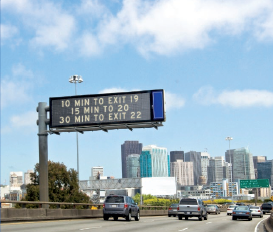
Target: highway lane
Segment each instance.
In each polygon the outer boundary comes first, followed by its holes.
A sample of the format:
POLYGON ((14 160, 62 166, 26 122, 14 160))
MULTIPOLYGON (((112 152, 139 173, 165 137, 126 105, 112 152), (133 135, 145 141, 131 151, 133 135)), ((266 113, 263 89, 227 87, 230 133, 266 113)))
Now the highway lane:
MULTIPOLYGON (((128 222, 121 218, 117 222, 110 219, 107 222, 102 219, 91 219, 47 221, 32 222, 8 223, 1 224, 1 232, 65 232, 86 232, 90 231, 99 232, 126 232, 130 231, 139 232, 179 232, 183 231, 184 232, 228 232, 232 231, 245 232, 264 232, 261 224, 257 231, 255 231, 255 227, 262 219, 260 218, 255 218, 251 221, 244 220, 232 221, 231 216, 226 216, 225 212, 218 215, 209 215, 208 220, 199 221, 195 218, 191 218, 188 220, 179 220, 175 217, 159 216, 161 217, 142 217, 140 221, 134 221, 128 222)), ((268 217, 270 215, 265 215, 263 219, 268 217)))

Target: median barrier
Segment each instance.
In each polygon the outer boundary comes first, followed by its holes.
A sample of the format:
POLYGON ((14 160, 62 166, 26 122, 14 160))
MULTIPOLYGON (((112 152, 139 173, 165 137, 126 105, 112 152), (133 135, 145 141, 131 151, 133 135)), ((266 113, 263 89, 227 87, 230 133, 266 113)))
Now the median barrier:
POLYGON ((264 221, 264 226, 266 230, 266 232, 273 232, 273 212, 271 212, 270 215, 270 217, 264 221))

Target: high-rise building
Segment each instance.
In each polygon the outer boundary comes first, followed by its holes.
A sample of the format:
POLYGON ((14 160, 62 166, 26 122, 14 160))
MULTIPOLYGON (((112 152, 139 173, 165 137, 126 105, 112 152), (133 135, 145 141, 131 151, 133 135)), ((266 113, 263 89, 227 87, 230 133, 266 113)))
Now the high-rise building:
POLYGON ((227 150, 225 153, 225 161, 229 163, 230 163, 229 168, 229 175, 230 177, 229 182, 232 182, 234 180, 233 177, 233 157, 235 149, 229 149, 231 150, 227 150))
POLYGON ((140 156, 140 163, 141 177, 168 177, 169 175, 168 159, 167 148, 159 147, 158 147, 154 145, 151 145, 143 147, 143 150, 140 156))
POLYGON ((140 164, 139 159, 140 155, 138 154, 130 154, 132 155, 128 155, 126 160, 127 168, 127 174, 128 178, 135 178, 140 177, 140 164))
POLYGON ((91 170, 91 179, 94 179, 92 180, 99 178, 103 176, 103 167, 99 166, 97 167, 92 167, 91 170))
POLYGON ((129 155, 134 154, 138 154, 140 155, 142 151, 142 143, 140 143, 137 141, 125 141, 124 144, 121 145, 121 154, 122 172, 122 178, 128 178, 127 172, 126 159, 128 156, 129 155))
POLYGON ((31 178, 31 174, 35 172, 32 170, 26 170, 28 171, 24 173, 24 183, 25 185, 30 184, 32 183, 31 178))
POLYGON ((267 160, 269 161, 262 162, 258 162, 257 165, 257 169, 258 179, 269 179, 269 183, 272 187, 273 185, 273 161, 271 160, 267 160))
POLYGON ((201 177, 202 175, 204 179, 205 177, 205 183, 207 183, 208 177, 207 173, 207 169, 209 165, 209 161, 210 157, 209 153, 205 152, 201 152, 201 177))
POLYGON ((22 184, 23 186, 23 172, 10 172, 10 187, 13 188, 19 188, 22 184))
POLYGON ((228 179, 229 177, 229 167, 227 162, 225 162, 224 157, 220 156, 216 157, 211 157, 209 161, 208 172, 208 184, 210 184, 212 182, 220 182, 224 179, 228 179))
POLYGON ((179 160, 183 160, 184 162, 184 151, 170 151, 170 162, 176 162, 179 158, 179 160))
POLYGON ((194 185, 197 185, 199 181, 199 177, 202 175, 201 164, 201 152, 191 151, 186 153, 185 152, 184 158, 184 162, 193 162, 194 178, 194 185))
POLYGON ((255 179, 259 178, 258 177, 257 168, 257 164, 261 162, 265 162, 267 159, 267 157, 265 156, 253 156, 254 169, 255 175, 255 179))
POLYGON ((188 185, 194 185, 193 168, 193 163, 191 162, 184 162, 183 160, 179 160, 179 159, 175 162, 171 162, 171 175, 172 177, 176 177, 177 183, 178 183, 183 186, 188 185))
POLYGON ((241 148, 235 150, 233 156, 233 180, 237 182, 238 180, 251 179, 255 179, 254 166, 253 161, 253 157, 248 148, 241 148))

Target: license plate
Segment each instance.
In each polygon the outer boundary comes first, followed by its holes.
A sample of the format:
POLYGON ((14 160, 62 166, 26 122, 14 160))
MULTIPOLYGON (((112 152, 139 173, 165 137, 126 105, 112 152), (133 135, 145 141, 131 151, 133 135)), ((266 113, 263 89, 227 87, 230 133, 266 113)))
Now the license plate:
POLYGON ((112 207, 118 207, 116 205, 112 205, 112 207))
POLYGON ((177 211, 177 209, 173 209, 173 211, 177 211))
POLYGON ((239 214, 244 214, 241 212, 239 212, 239 214))
POLYGON ((187 214, 191 214, 191 212, 187 212, 187 214))

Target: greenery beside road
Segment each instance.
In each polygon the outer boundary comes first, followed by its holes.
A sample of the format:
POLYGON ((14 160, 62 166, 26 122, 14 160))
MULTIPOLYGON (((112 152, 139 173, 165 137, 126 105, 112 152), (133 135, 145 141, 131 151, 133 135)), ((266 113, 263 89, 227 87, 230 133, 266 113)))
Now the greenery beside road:
MULTIPOLYGON (((66 170, 68 169, 63 163, 48 161, 48 181, 49 201, 52 202, 90 203, 91 203, 89 196, 84 193, 79 191, 79 187, 77 179, 77 172, 73 169, 66 170)), ((39 201, 39 166, 38 162, 35 166, 34 171, 31 175, 32 184, 28 184, 26 187, 27 192, 26 196, 21 201, 39 201)), ((30 208, 37 208, 38 206, 33 204, 33 205, 29 204, 25 207, 30 208)), ((71 206, 63 205, 62 204, 61 208, 71 208, 71 206)), ((15 207, 19 208, 21 207, 18 203, 15 207)), ((50 208, 55 208, 55 205, 50 205, 50 208)), ((77 206, 77 208, 81 208, 83 206, 77 206)))

